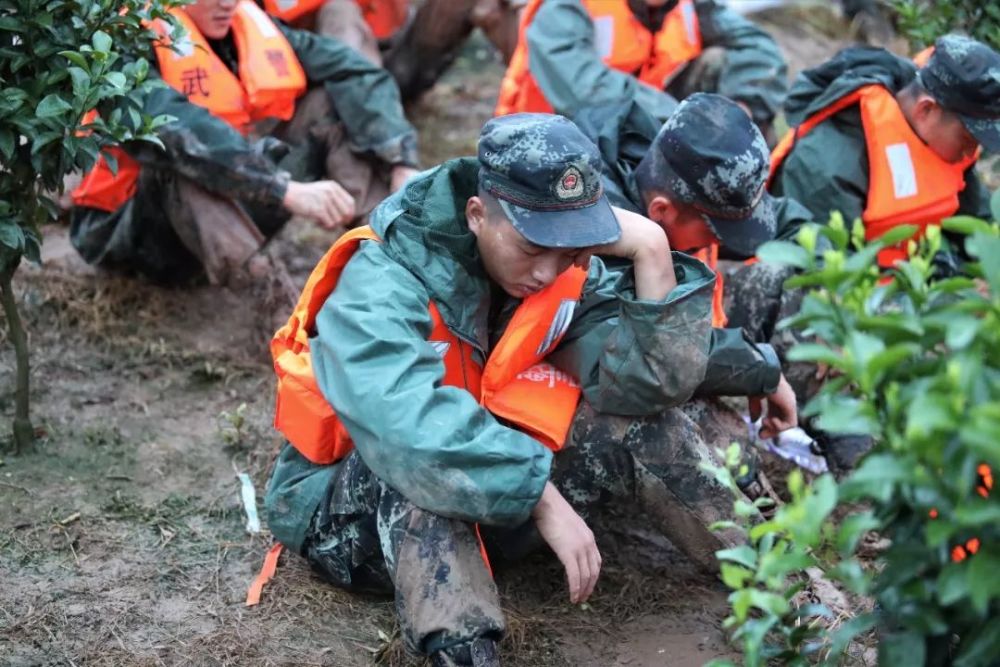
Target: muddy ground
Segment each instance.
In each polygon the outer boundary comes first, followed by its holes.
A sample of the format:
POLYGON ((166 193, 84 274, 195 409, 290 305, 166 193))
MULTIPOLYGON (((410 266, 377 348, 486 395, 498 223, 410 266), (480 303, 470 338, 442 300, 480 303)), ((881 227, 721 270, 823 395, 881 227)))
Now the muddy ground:
MULTIPOLYGON (((67 243, 65 227, 47 228, 44 267, 24 267, 16 282, 31 338, 34 418, 40 437, 36 454, 0 459, 0 665, 316 665, 421 664, 402 654, 390 600, 345 594, 320 582, 296 556, 286 554, 259 607, 244 607, 246 592, 271 542, 267 533, 247 534, 236 473, 248 472, 261 495, 278 438, 270 427, 274 378, 262 342, 268 332, 253 294, 208 288, 180 291, 154 288, 134 280, 98 273, 82 264, 67 243)), ((667 546, 608 532, 601 537, 606 567, 590 605, 574 608, 567 601, 561 568, 545 553, 516 569, 496 572, 512 627, 502 649, 506 665, 642 666, 698 666, 716 656, 731 655, 719 626, 727 608, 721 584, 701 579, 667 546)), ((484 43, 472 43, 454 71, 410 113, 420 127, 426 164, 472 152, 478 128, 490 114, 502 67, 484 43)), ((837 47, 829 35, 831 15, 818 9, 765 16, 797 69, 820 62, 837 47)), ((294 223, 276 243, 300 282, 333 237, 294 223)), ((5 438, 13 405, 13 354, 3 330, 0 334, 0 412, 5 438)))

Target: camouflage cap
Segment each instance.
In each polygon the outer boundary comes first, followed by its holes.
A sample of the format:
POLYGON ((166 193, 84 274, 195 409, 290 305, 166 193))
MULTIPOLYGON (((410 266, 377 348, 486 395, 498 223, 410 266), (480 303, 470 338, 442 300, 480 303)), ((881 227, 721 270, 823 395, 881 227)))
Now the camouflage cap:
POLYGON ((520 113, 491 119, 484 126, 480 134, 478 153, 480 163, 479 182, 481 189, 496 197, 515 228, 532 243, 547 248, 582 248, 614 242, 620 237, 620 227, 603 190, 601 178, 601 159, 596 147, 569 119, 549 114, 520 113))
POLYGON ((1000 54, 986 45, 969 37, 957 35, 947 35, 936 40, 933 53, 926 66, 921 69, 918 74, 920 82, 942 107, 959 115, 967 129, 987 151, 995 152, 1000 151, 1000 54))
POLYGON ((733 101, 716 94, 697 93, 685 99, 663 125, 652 145, 655 173, 666 176, 662 187, 674 200, 692 207, 703 215, 723 246, 737 254, 748 257, 753 255, 759 245, 774 238, 777 226, 772 199, 765 189, 770 164, 768 148, 762 135, 747 114, 733 101))

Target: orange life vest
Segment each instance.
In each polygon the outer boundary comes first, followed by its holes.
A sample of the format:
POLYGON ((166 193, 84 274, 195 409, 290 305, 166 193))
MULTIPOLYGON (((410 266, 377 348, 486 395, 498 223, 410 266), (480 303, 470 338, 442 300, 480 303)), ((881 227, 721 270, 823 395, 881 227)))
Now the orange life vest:
MULTIPOLYGON (((378 40, 387 39, 393 35, 407 22, 409 0, 356 0, 365 20, 378 40)), ((328 0, 264 0, 264 7, 268 14, 286 22, 293 22, 318 10, 328 0)))
MULTIPOLYGON (((978 155, 956 164, 946 162, 921 140, 908 123, 893 94, 881 85, 871 84, 853 91, 807 119, 784 137, 774 150, 771 157, 771 179, 794 147, 796 141, 825 120, 844 109, 857 104, 860 108, 868 155, 869 183, 866 207, 862 214, 867 240, 877 239, 895 226, 913 224, 920 228, 915 238, 920 238, 927 226, 939 224, 941 220, 956 213, 959 206, 959 194, 965 187, 964 173, 977 159, 978 155)), ((886 268, 906 258, 906 242, 883 250, 878 257, 879 265, 886 268)))
MULTIPOLYGON (((429 342, 441 354, 445 367, 444 384, 466 389, 492 414, 507 421, 556 452, 563 447, 580 395, 580 387, 572 378, 542 360, 556 347, 571 322, 573 309, 580 297, 587 272, 574 266, 559 276, 551 286, 525 299, 514 314, 506 330, 482 368, 475 360, 472 346, 454 335, 444 323, 434 302, 428 307, 433 324, 429 342)), ((315 335, 315 317, 336 285, 343 270, 363 240, 380 240, 370 227, 362 226, 343 235, 315 267, 287 324, 276 333, 270 345, 278 380, 277 401, 274 425, 304 457, 316 464, 329 464, 346 456, 353 447, 350 436, 321 392, 312 369, 308 337, 315 335)))
MULTIPOLYGON (((702 38, 693 0, 680 0, 679 4, 667 14, 659 31, 653 33, 635 17, 628 5, 628 0, 580 0, 594 23, 595 47, 605 64, 610 68, 634 75, 642 82, 661 90, 686 63, 698 57, 702 51, 702 38)), ((518 42, 501 85, 495 116, 521 112, 553 112, 552 106, 546 99, 530 71, 527 38, 527 30, 544 0, 531 0, 524 8, 520 24, 518 42)))
POLYGON ((704 263, 716 273, 716 280, 713 294, 712 307, 712 327, 721 328, 726 326, 728 322, 724 309, 724 283, 722 274, 718 270, 719 244, 712 244, 693 253, 693 256, 704 263))
MULTIPOLYGON (((296 99, 306 90, 307 80, 293 49, 274 23, 252 0, 241 0, 233 17, 232 30, 239 61, 239 78, 217 57, 194 23, 180 7, 170 10, 189 33, 176 44, 177 52, 166 45, 155 46, 160 74, 166 83, 186 95, 189 101, 206 109, 245 135, 253 122, 271 117, 287 120, 294 114, 296 99)), ((133 195, 140 165, 118 147, 111 150, 118 162, 118 173, 114 175, 102 156, 73 193, 74 205, 115 211, 133 195)), ((166 35, 166 27, 159 20, 151 26, 161 35, 166 35)))

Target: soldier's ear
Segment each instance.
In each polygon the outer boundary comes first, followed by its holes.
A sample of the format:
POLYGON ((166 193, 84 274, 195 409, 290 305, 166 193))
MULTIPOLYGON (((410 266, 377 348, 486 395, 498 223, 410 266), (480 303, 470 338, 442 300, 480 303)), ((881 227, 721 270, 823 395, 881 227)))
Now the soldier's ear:
POLYGON ((467 201, 465 211, 467 223, 471 232, 478 237, 487 222, 487 209, 485 203, 479 196, 472 196, 467 201))
POLYGON ((665 195, 657 195, 650 200, 647 209, 647 217, 662 226, 665 226, 672 223, 676 217, 676 210, 671 201, 665 195))

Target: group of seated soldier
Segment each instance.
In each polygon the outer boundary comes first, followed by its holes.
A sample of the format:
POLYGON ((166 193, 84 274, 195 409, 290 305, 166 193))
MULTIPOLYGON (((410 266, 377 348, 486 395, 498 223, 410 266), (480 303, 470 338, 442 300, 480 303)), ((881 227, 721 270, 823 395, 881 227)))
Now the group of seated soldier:
MULTIPOLYGON (((490 567, 546 543, 563 563, 572 602, 586 601, 598 579, 602 559, 589 523, 603 506, 614 503, 669 537, 694 563, 710 571, 715 550, 742 542, 740 531, 707 529, 732 513, 730 493, 700 467, 718 444, 776 435, 797 425, 797 408, 816 388, 784 376, 776 322, 793 299, 767 264, 748 264, 722 283, 717 261, 752 259, 762 242, 793 237, 804 223, 827 223, 833 210, 861 220, 870 239, 902 224, 933 225, 958 212, 988 217, 988 192, 974 172, 981 151, 1000 151, 1000 53, 957 34, 940 38, 919 65, 878 48, 851 48, 799 76, 789 90, 785 60, 770 34, 716 0, 427 0, 416 9, 394 0, 199 0, 171 11, 187 36, 151 48, 153 67, 166 84, 146 96, 145 113, 175 118, 158 131, 162 143, 116 147, 117 172, 102 158, 73 194, 71 241, 87 261, 137 272, 157 282, 230 284, 281 277, 287 321, 272 341, 278 380, 277 426, 288 440, 277 457, 265 502, 273 535, 338 587, 394 591, 406 646, 442 665, 496 665, 504 621, 490 567), (420 173, 416 132, 404 115, 401 93, 427 89, 474 25, 486 30, 508 60, 493 119, 482 128, 476 157, 456 159, 420 173), (300 294, 266 244, 294 215, 346 233, 329 249, 300 294), (761 430, 753 435, 725 396, 747 396, 761 430), (793 129, 778 143, 774 120, 781 111, 793 129), (279 123, 260 137, 265 119, 279 123)), ((882 252, 883 267, 906 257, 903 246, 882 252)))

